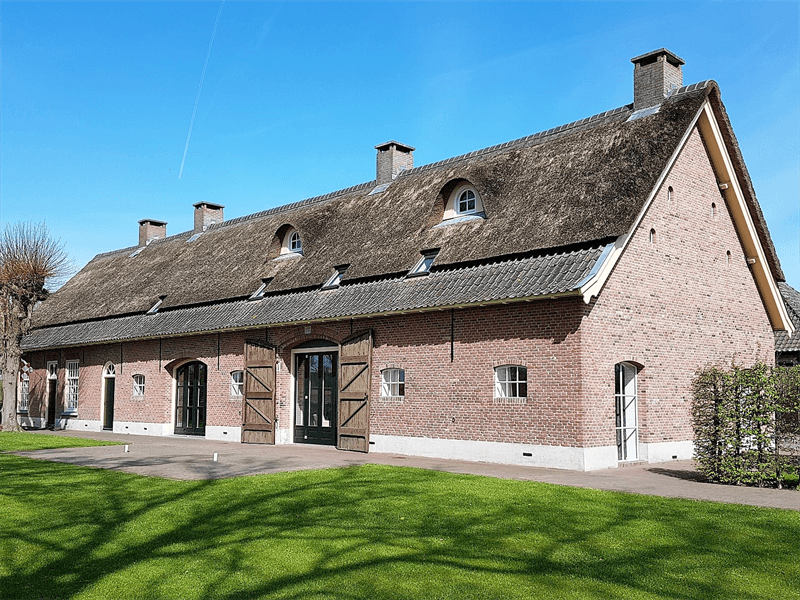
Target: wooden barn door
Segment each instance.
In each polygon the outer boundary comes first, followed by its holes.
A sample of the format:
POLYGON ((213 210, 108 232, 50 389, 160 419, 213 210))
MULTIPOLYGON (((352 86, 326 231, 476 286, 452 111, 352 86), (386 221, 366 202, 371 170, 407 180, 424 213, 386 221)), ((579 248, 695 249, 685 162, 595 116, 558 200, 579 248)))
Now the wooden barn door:
POLYGON ((353 334, 341 344, 339 376, 338 449, 369 452, 369 411, 370 365, 372 342, 372 330, 353 334))
POLYGON ((247 339, 245 343, 244 358, 244 399, 242 413, 242 443, 252 443, 275 444, 275 349, 262 342, 247 339))

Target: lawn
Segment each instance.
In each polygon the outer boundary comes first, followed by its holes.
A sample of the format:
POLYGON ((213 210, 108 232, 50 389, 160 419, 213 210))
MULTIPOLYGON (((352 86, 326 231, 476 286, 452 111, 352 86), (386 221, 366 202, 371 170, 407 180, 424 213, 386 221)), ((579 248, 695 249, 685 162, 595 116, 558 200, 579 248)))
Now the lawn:
POLYGON ((121 442, 96 440, 84 438, 70 437, 65 437, 53 435, 24 432, 0 432, 0 452, 9 451, 29 451, 47 449, 85 447, 115 445, 121 444, 121 442))
POLYGON ((633 495, 386 466, 368 466, 205 481, 179 482, 0 454, 0 598, 151 598, 420 599, 429 598, 612 599, 800 599, 800 512, 633 495))

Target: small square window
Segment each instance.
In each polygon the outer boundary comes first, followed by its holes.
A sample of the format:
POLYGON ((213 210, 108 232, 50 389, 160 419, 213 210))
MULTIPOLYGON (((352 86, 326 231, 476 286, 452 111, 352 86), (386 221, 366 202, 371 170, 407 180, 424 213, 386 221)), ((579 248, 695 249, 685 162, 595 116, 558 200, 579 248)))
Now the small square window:
POLYGON ((495 385, 494 398, 527 398, 527 368, 523 366, 510 365, 495 367, 495 385))
POLYGON ((392 368, 383 370, 382 373, 381 396, 384 397, 404 397, 405 393, 405 373, 403 369, 392 368))

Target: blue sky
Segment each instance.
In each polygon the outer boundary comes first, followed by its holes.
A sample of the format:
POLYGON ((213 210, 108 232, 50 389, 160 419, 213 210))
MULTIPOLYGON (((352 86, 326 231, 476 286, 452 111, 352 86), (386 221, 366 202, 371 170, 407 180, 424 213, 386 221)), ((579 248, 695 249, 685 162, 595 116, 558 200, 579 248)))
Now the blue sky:
POLYGON ((800 4, 796 2, 586 2, 286 3, 231 1, 221 2, 0 2, 0 219, 4 222, 44 220, 80 268, 97 253, 136 244, 139 218, 167 220, 170 235, 192 229, 192 204, 201 200, 224 204, 226 220, 374 179, 374 145, 393 138, 416 147, 415 165, 428 163, 520 137, 632 102, 632 57, 665 46, 686 60, 683 83, 717 80, 789 283, 800 289, 800 4), (204 63, 218 13, 219 19, 197 107, 182 177, 178 178, 204 63))

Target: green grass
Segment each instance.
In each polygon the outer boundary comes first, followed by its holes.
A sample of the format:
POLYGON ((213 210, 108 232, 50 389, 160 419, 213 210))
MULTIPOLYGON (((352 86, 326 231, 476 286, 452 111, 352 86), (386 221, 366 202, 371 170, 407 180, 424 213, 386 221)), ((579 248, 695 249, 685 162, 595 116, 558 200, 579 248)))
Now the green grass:
POLYGON ((368 466, 205 481, 179 482, 0 454, 0 598, 153 599, 352 599, 499 598, 540 599, 788 599, 800 597, 800 512, 623 494, 386 466, 368 466))
POLYGON ((48 449, 117 445, 121 444, 121 442, 95 440, 91 439, 22 432, 0 432, 0 452, 9 451, 30 451, 48 449))

